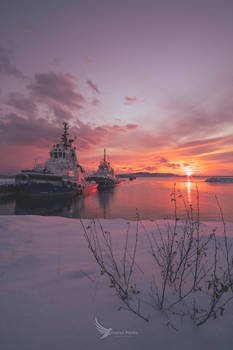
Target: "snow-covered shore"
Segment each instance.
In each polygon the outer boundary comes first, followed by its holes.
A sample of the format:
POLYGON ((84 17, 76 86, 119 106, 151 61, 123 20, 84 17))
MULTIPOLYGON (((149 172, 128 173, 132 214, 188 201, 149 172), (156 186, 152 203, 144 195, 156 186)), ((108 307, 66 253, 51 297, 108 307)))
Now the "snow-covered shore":
MULTIPOLYGON (((42 350, 120 349, 191 349, 229 349, 232 345, 232 336, 233 316, 230 310, 219 320, 212 320, 202 327, 197 328, 185 321, 182 328, 177 332, 165 325, 163 318, 159 312, 154 313, 149 325, 126 310, 118 310, 121 301, 116 297, 105 276, 101 276, 98 266, 89 251, 83 235, 83 228, 79 219, 69 219, 58 217, 20 216, 1 216, 0 221, 0 308, 1 312, 0 325, 0 348, 6 350, 42 350), (105 328, 112 328, 116 333, 102 340, 95 326, 95 317, 105 328), (127 335, 126 330, 133 333, 127 335)), ((127 221, 120 219, 101 220, 104 229, 111 232, 117 249, 124 238, 127 227, 127 221)), ((151 265, 146 261, 145 256, 148 252, 145 236, 140 225, 137 262, 143 269, 140 283, 145 284, 146 278, 151 272, 151 265)), ((223 235, 223 223, 211 222, 201 223, 201 230, 203 234, 210 234, 214 229, 217 235, 223 235)), ((148 232, 154 227, 155 223, 151 221, 141 222, 148 232)), ((233 237, 233 223, 226 223, 228 236, 233 237)), ((135 231, 136 222, 131 222, 130 234, 135 231)), ((165 227, 166 222, 158 220, 160 227, 165 227)), ((88 226, 89 220, 84 220, 84 225, 88 226)))

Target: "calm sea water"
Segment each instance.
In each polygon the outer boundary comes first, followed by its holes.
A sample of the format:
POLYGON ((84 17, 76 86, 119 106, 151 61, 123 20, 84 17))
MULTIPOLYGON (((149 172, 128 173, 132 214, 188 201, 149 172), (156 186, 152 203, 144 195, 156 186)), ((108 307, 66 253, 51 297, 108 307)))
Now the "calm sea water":
POLYGON ((233 221, 233 184, 214 184, 206 183, 203 179, 169 178, 138 178, 132 182, 127 179, 115 188, 99 191, 95 188, 74 199, 53 199, 49 200, 39 199, 29 199, 17 200, 14 198, 0 198, 0 215, 23 215, 30 214, 52 216, 52 215, 77 218, 124 218, 133 221, 136 217, 136 210, 138 210, 141 219, 157 219, 170 218, 174 217, 174 203, 171 199, 171 194, 176 184, 178 214, 182 219, 185 215, 185 209, 182 198, 178 196, 182 194, 189 209, 191 203, 194 213, 197 211, 197 188, 198 186, 200 216, 202 220, 220 220, 220 212, 216 202, 215 195, 217 196, 223 211, 225 220, 228 221, 233 221))

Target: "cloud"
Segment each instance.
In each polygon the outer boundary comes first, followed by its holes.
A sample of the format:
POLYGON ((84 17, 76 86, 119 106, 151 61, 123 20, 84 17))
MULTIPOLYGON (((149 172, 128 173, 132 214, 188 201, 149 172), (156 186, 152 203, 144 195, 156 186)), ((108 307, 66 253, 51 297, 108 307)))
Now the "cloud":
POLYGON ((87 85, 90 87, 93 92, 100 94, 100 91, 98 85, 94 83, 90 80, 86 80, 87 85))
POLYGON ((116 124, 111 126, 106 126, 109 130, 113 130, 119 132, 125 132, 126 130, 124 126, 120 126, 116 124))
MULTIPOLYGON (((72 75, 56 72, 38 73, 27 87, 28 95, 20 93, 10 93, 5 102, 7 106, 1 105, 1 114, 5 115, 0 123, 2 155, 9 149, 9 143, 11 143, 11 148, 18 151, 19 147, 22 152, 18 160, 22 161, 26 154, 30 154, 29 149, 37 149, 36 155, 41 152, 48 155, 49 146, 54 139, 61 134, 63 120, 72 125, 71 135, 76 135, 78 149, 83 152, 82 156, 88 155, 86 159, 104 145, 109 148, 113 149, 116 156, 118 169, 124 164, 135 165, 134 169, 144 169, 150 171, 160 168, 162 172, 171 169, 178 170, 190 166, 192 170, 198 167, 203 174, 212 171, 211 169, 221 169, 221 162, 229 165, 230 172, 231 154, 233 139, 231 134, 232 126, 232 110, 233 104, 229 100, 225 105, 221 104, 207 109, 200 106, 193 107, 183 101, 173 105, 172 112, 167 110, 164 118, 155 124, 142 122, 142 126, 135 123, 122 124, 122 119, 113 119, 113 124, 103 124, 98 126, 81 119, 88 114, 77 116, 77 112, 82 111, 87 104, 87 100, 78 90, 77 81, 72 75), (121 156, 124 152, 128 158, 124 163, 121 156), (46 113, 48 120, 44 119, 46 113)), ((100 100, 94 94, 88 103, 98 106, 100 100)), ((137 101, 137 97, 125 97, 129 104, 137 101)), ((153 115, 148 117, 152 120, 153 115)))
POLYGON ((156 162, 158 166, 161 166, 174 169, 178 169, 182 166, 178 163, 170 162, 164 157, 158 157, 160 158, 156 158, 156 162))
MULTIPOLYGON (((167 112, 169 115, 167 121, 163 120, 163 125, 160 125, 160 132, 166 133, 168 137, 172 137, 175 135, 178 140, 183 137, 189 140, 188 143, 195 142, 197 138, 199 139, 209 137, 215 133, 225 129, 228 126, 232 126, 232 115, 233 105, 232 96, 222 97, 222 100, 215 105, 213 105, 211 109, 201 103, 200 104, 192 105, 185 100, 173 101, 167 104, 167 112)), ((229 89, 233 92, 233 84, 229 89)))
POLYGON ((40 158, 44 161, 48 159, 51 142, 54 142, 61 133, 61 127, 59 127, 53 123, 48 123, 48 121, 42 118, 35 119, 31 118, 24 118, 18 114, 10 113, 0 120, 0 155, 1 161, 0 168, 2 172, 8 171, 15 172, 27 168, 32 168, 34 165, 35 158, 40 158))
POLYGON ((68 74, 51 72, 49 73, 39 73, 35 75, 35 79, 32 83, 28 85, 28 88, 34 97, 36 99, 40 102, 45 103, 51 105, 58 104, 69 109, 74 109, 79 110, 84 108, 83 105, 86 101, 82 94, 76 92, 77 85, 74 77, 68 74))
POLYGON ((107 142, 117 137, 118 135, 126 132, 126 128, 124 126, 114 125, 110 125, 94 126, 88 123, 84 123, 77 118, 73 124, 72 132, 77 138, 77 145, 80 150, 90 150, 97 146, 107 142))
POLYGON ((96 98, 92 99, 91 105, 92 104, 94 106, 99 106, 97 105, 101 104, 100 100, 96 98))
POLYGON ((124 96, 124 104, 127 105, 131 105, 139 100, 135 97, 130 97, 126 96, 125 98, 124 96))
MULTIPOLYGON (((54 124, 50 124, 47 120, 40 118, 36 119, 30 118, 24 118, 21 116, 14 113, 6 115, 0 122, 0 141, 3 145, 8 144, 15 145, 15 151, 17 154, 17 146, 22 145, 31 147, 32 146, 37 146, 42 148, 46 146, 46 147, 51 143, 51 139, 55 138, 59 132, 59 128, 54 124)), ((21 154, 18 154, 19 159, 21 154)))
POLYGON ((138 128, 140 129, 136 131, 137 135, 136 134, 137 138, 135 141, 137 141, 137 145, 142 148, 145 149, 154 149, 172 147, 176 145, 178 140, 174 137, 170 137, 162 132, 157 131, 157 135, 155 130, 155 132, 147 130, 145 130, 138 128))
POLYGON ((12 107, 18 111, 21 112, 28 114, 32 114, 36 112, 37 107, 33 99, 26 97, 24 97, 24 95, 20 93, 10 93, 7 98, 6 103, 8 106, 12 107))
POLYGON ((126 129, 131 130, 138 128, 138 125, 136 124, 128 124, 124 127, 126 127, 126 129))
POLYGON ((60 107, 55 105, 53 108, 53 114, 57 123, 63 123, 64 121, 68 122, 74 119, 74 117, 72 113, 67 110, 65 110, 61 108, 60 107))
MULTIPOLYGON (((53 120, 40 117, 34 115, 28 116, 24 116, 25 113, 20 114, 14 113, 9 113, 1 117, 0 122, 0 157, 5 160, 0 165, 1 170, 13 168, 18 171, 22 167, 33 167, 34 158, 42 156, 44 160, 49 157, 50 144, 60 137, 62 130, 62 122, 65 120, 72 120, 70 131, 70 135, 76 139, 76 144, 79 151, 88 151, 96 148, 109 140, 114 138, 121 133, 125 133, 127 129, 123 126, 116 125, 108 125, 96 126, 89 123, 84 123, 67 110, 62 109, 60 106, 54 106, 53 111, 53 120), (6 151, 10 158, 5 157, 6 151)), ((18 103, 18 94, 16 99, 18 103)), ((25 112, 24 106, 22 110, 25 112)))
MULTIPOLYGON (((43 160, 48 159, 51 143, 58 139, 60 137, 62 130, 62 122, 64 119, 66 111, 56 109, 54 110, 55 120, 50 122, 43 118, 27 118, 14 113, 6 114, 0 121, 0 152, 1 162, 0 167, 1 171, 5 171, 9 169, 14 169, 14 171, 18 171, 24 167, 32 167, 35 158, 42 157, 43 160)), ((103 142, 110 134, 116 132, 113 130, 109 130, 103 127, 94 127, 77 120, 70 131, 70 136, 77 136, 77 140, 76 143, 79 151, 90 150, 103 142)))
POLYGON ((111 126, 105 126, 108 130, 112 130, 121 132, 125 132, 133 130, 138 128, 138 125, 136 124, 131 124, 121 125, 121 126, 117 124, 115 124, 111 126))
POLYGON ((0 76, 11 76, 22 79, 24 76, 16 67, 12 61, 13 61, 12 52, 6 48, 0 47, 0 76))
POLYGON ((206 156, 201 156, 201 159, 205 159, 207 161, 216 161, 219 163, 217 164, 225 163, 227 162, 232 163, 233 155, 233 151, 224 151, 222 152, 217 152, 212 154, 204 155, 206 156))
POLYGON ((174 163, 168 163, 167 162, 166 167, 174 169, 179 169, 180 168, 180 164, 174 163))
POLYGON ((151 171, 153 171, 157 169, 157 167, 151 166, 153 167, 149 166, 147 167, 145 167, 144 170, 151 171))
POLYGON ((164 157, 160 157, 158 161, 160 162, 158 163, 168 163, 168 160, 164 157))

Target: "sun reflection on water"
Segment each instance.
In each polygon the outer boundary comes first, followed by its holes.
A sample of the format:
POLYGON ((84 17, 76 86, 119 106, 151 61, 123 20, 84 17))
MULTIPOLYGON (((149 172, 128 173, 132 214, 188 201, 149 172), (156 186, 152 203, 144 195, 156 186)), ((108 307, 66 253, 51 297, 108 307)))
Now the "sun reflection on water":
POLYGON ((191 203, 191 181, 189 176, 187 179, 187 194, 188 202, 191 203))

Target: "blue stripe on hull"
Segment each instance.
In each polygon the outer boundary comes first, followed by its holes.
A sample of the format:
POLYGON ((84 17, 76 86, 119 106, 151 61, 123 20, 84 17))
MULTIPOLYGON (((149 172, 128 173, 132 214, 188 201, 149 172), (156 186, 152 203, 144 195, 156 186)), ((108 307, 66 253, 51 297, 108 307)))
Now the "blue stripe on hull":
POLYGON ((63 185, 61 186, 56 185, 47 183, 48 184, 26 184, 18 185, 17 188, 17 193, 21 195, 31 195, 29 196, 38 195, 74 195, 82 192, 80 191, 82 190, 70 188, 63 185))

